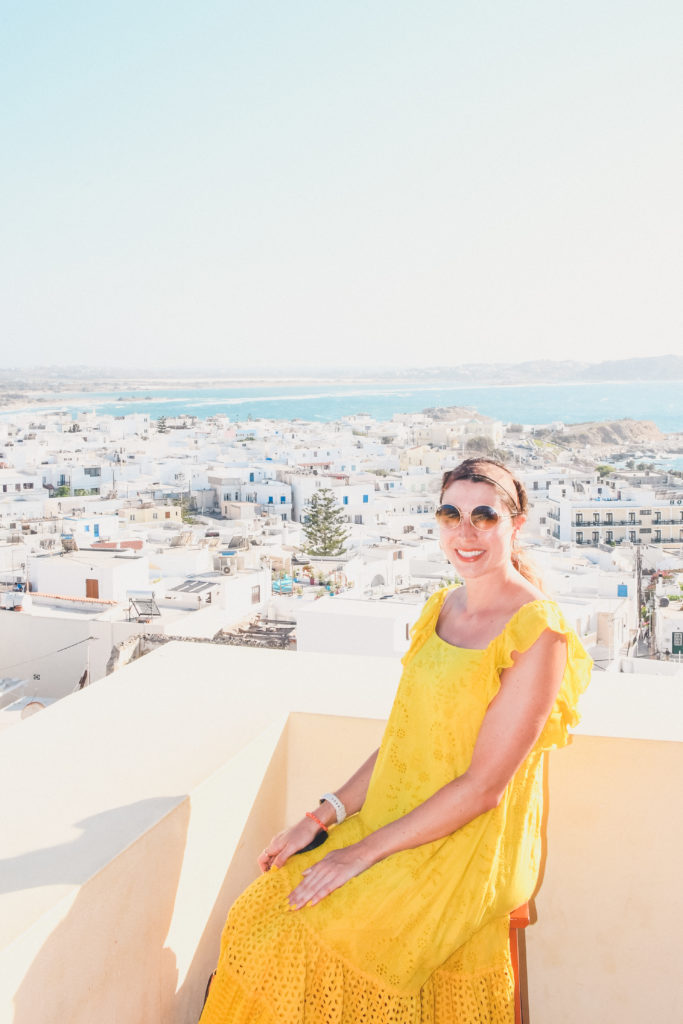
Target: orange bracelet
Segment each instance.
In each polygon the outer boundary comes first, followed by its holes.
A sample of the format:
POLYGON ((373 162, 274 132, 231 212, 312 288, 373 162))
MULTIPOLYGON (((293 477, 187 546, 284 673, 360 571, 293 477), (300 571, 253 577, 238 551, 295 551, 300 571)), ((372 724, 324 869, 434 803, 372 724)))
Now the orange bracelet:
POLYGON ((306 812, 305 817, 309 818, 315 822, 323 831, 328 832, 328 828, 314 813, 310 812, 306 812))

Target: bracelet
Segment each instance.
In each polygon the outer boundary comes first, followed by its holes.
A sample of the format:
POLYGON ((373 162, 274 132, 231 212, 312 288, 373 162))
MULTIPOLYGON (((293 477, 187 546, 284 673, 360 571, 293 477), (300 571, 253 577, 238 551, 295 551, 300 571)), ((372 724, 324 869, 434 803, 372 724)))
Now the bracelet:
POLYGON ((328 833, 328 828, 323 823, 314 813, 310 812, 306 812, 305 817, 309 818, 315 822, 324 832, 328 833))
POLYGON ((320 803, 324 802, 325 800, 329 802, 335 811, 337 824, 343 822, 347 815, 346 809, 342 801, 333 793, 325 793, 320 799, 320 803))

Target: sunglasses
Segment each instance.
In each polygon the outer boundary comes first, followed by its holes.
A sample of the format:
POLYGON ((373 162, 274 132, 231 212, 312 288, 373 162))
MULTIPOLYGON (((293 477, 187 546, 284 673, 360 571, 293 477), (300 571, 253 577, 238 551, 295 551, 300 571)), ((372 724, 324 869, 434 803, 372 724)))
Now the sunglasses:
MULTIPOLYGON (((468 517, 472 526, 479 531, 487 531, 495 528, 501 520, 515 518, 519 513, 502 514, 490 505, 480 505, 471 510, 468 517)), ((453 528, 459 527, 463 520, 463 513, 456 506, 449 504, 442 504, 437 509, 435 515, 439 524, 453 528)))

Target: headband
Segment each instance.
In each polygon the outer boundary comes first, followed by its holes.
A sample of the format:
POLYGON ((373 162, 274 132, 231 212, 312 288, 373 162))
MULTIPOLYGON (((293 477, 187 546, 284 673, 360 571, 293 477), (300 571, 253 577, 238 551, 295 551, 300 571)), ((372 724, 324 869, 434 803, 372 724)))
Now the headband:
POLYGON ((512 502, 515 508, 519 510, 519 501, 518 497, 513 497, 509 490, 500 482, 482 473, 475 472, 468 478, 474 482, 487 482, 501 489, 512 502))

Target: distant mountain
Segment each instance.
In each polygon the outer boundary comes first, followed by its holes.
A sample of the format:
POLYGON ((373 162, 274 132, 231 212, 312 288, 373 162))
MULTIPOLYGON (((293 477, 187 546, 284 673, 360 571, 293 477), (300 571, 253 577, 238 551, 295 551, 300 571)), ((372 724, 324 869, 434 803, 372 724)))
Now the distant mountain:
POLYGON ((422 382, 473 385, 567 383, 596 382, 610 380, 628 381, 683 380, 683 357, 669 355, 604 361, 597 364, 583 361, 540 359, 516 363, 477 363, 435 366, 427 364, 409 368, 397 367, 320 366, 303 370, 292 367, 287 370, 273 366, 247 369, 243 366, 182 369, 177 367, 157 368, 153 371, 141 369, 79 366, 45 366, 19 369, 6 366, 0 367, 0 386, 11 386, 13 390, 38 386, 57 388, 70 384, 84 389, 93 383, 103 388, 124 382, 126 387, 136 382, 149 386, 152 381, 176 380, 182 378, 185 384, 195 387, 204 387, 227 381, 241 382, 246 376, 255 380, 274 379, 337 381, 398 380, 402 382, 422 382))
POLYGON ((483 385, 537 383, 575 383, 612 380, 627 381, 683 380, 683 357, 669 355, 605 361, 598 363, 571 361, 537 360, 520 363, 478 364, 468 364, 454 367, 424 368, 416 373, 423 377, 440 377, 468 384, 479 383, 483 385))
POLYGON ((683 380, 683 357, 670 355, 666 356, 635 358, 622 360, 612 360, 590 365, 585 368, 580 376, 582 380, 641 380, 645 381, 662 380, 683 380))

